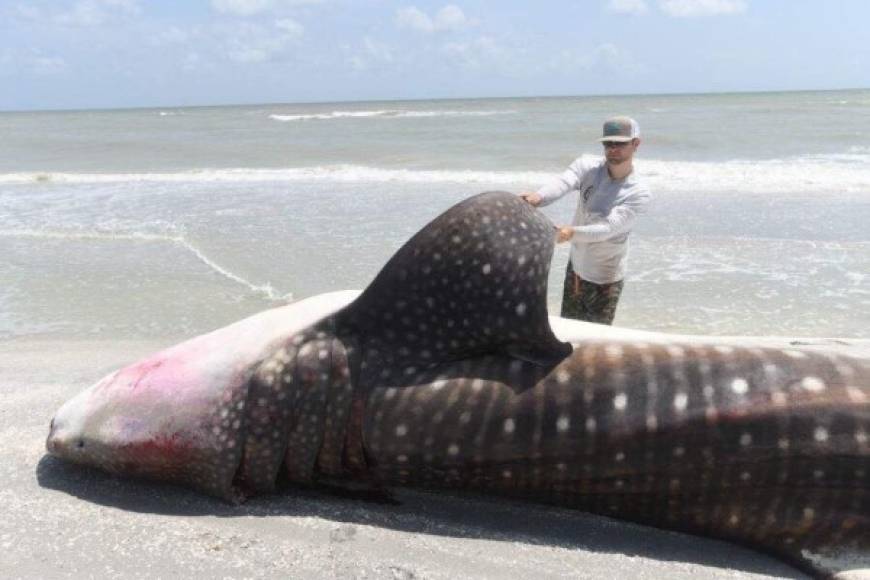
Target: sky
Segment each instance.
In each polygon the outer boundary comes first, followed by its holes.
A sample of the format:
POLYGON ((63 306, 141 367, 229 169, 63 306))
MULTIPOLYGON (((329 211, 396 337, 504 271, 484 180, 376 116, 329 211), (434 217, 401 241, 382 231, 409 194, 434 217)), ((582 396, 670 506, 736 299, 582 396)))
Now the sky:
POLYGON ((76 109, 404 99, 810 90, 870 87, 870 44, 867 40, 870 2, 859 0, 458 0, 452 2, 417 0, 0 0, 0 110, 76 109))

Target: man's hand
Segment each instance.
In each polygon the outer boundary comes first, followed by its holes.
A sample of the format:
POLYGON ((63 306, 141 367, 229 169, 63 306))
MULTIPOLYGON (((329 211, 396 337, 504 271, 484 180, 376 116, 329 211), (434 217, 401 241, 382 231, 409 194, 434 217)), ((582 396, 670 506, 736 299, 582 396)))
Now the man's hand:
POLYGON ((556 232, 556 240, 557 244, 566 242, 572 239, 574 231, 572 226, 563 226, 561 227, 557 227, 556 232))
POLYGON ((542 202, 542 197, 536 192, 524 192, 519 194, 526 202, 535 207, 536 207, 542 202))

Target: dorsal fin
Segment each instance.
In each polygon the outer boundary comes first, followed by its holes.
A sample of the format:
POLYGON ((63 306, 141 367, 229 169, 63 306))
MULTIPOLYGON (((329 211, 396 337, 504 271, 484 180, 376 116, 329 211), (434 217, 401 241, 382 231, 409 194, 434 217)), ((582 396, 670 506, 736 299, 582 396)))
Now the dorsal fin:
POLYGON ((377 351, 381 360, 399 364, 432 364, 484 354, 503 354, 543 364, 560 360, 571 352, 570 344, 558 341, 549 325, 546 303, 548 273, 554 246, 554 227, 550 220, 514 194, 503 192, 486 192, 460 202, 425 226, 394 255, 360 297, 336 316, 337 328, 354 333, 366 348, 377 351))

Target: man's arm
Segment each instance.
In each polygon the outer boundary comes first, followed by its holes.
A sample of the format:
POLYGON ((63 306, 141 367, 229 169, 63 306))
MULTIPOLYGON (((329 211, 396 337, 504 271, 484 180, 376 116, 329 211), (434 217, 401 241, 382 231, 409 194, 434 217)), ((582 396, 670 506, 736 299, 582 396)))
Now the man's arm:
POLYGON ((590 164, 581 158, 577 158, 568 168, 565 172, 543 187, 536 192, 525 192, 520 194, 527 202, 534 206, 544 206, 557 200, 565 195, 570 191, 576 188, 590 168, 590 164))
POLYGON ((631 230, 639 216, 645 213, 650 197, 649 192, 643 191, 627 199, 622 203, 612 208, 608 215, 589 224, 576 226, 565 226, 558 229, 556 240, 560 243, 572 239, 576 239, 587 242, 600 242, 623 234, 631 230))

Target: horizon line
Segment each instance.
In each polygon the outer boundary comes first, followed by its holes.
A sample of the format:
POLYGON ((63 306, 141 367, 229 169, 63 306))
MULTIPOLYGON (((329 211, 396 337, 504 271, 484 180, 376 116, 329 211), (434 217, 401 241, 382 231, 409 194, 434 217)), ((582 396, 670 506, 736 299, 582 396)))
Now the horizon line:
POLYGON ((496 96, 452 97, 410 98, 393 97, 355 100, 347 99, 316 101, 266 101, 260 102, 181 105, 149 105, 83 108, 0 109, 0 114, 13 113, 66 113, 103 111, 101 112, 173 109, 220 108, 268 106, 347 104, 356 103, 405 103, 435 101, 513 100, 530 99, 576 99, 608 97, 612 98, 653 97, 707 96, 716 95, 743 95, 807 93, 845 92, 870 90, 870 87, 849 87, 830 89, 771 89, 720 91, 646 93, 609 93, 530 95, 496 96))

